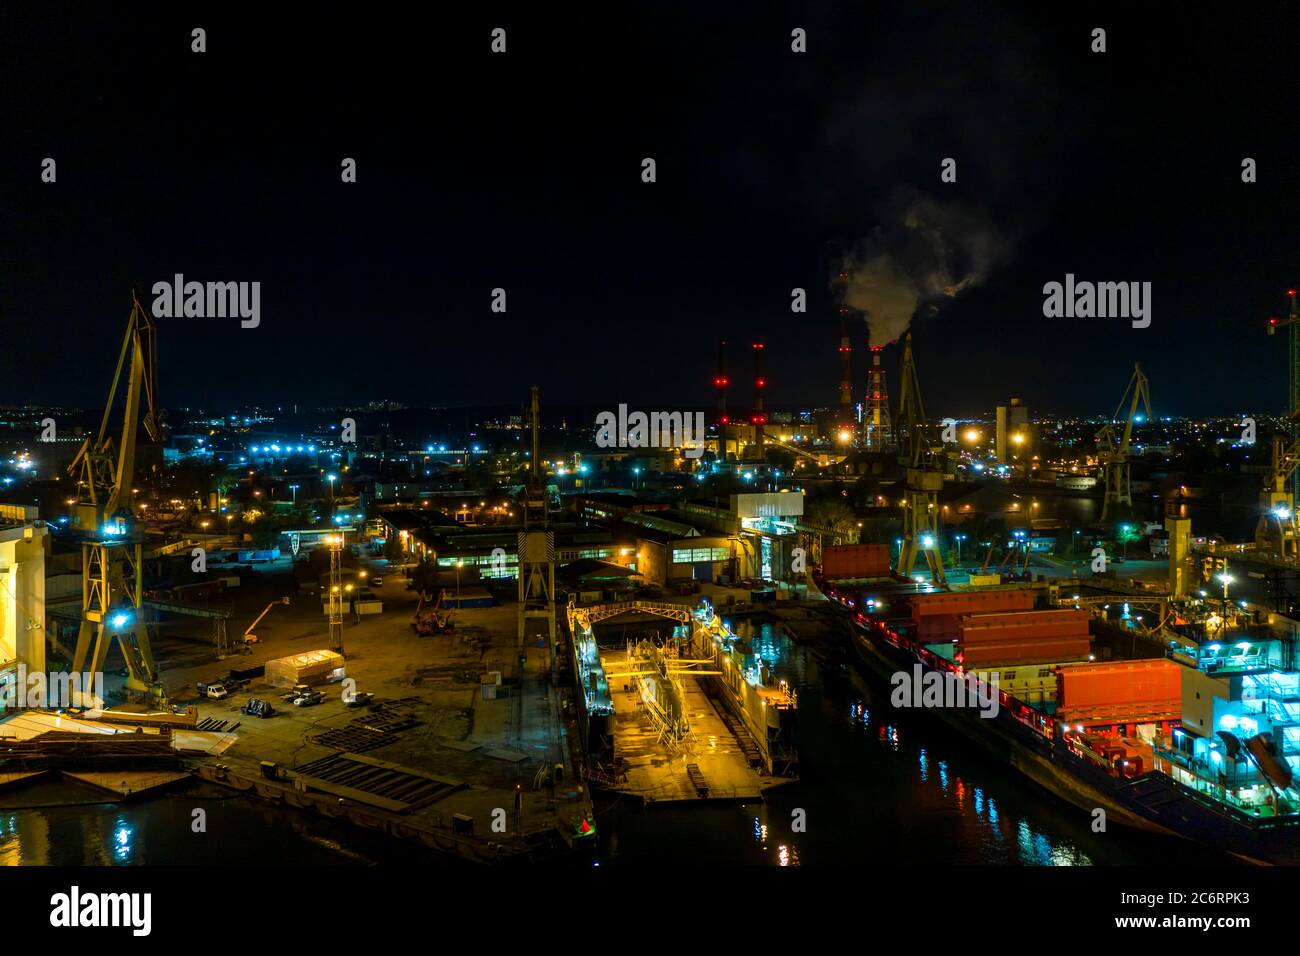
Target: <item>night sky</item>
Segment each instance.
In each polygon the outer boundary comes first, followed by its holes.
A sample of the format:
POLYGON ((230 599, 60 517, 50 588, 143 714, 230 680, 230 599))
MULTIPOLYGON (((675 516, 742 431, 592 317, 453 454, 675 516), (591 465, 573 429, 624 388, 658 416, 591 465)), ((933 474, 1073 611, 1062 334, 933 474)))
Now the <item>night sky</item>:
MULTIPOLYGON (((1160 415, 1282 411, 1286 390, 1285 337, 1266 337, 1263 320, 1285 310, 1285 289, 1300 280, 1300 121, 1296 99, 1297 8, 1231 6, 1212 16, 1160 4, 1147 20, 1116 6, 843 3, 836 6, 634 3, 598 15, 556 3, 523 14, 488 3, 472 15, 378 16, 320 6, 280 22, 261 10, 184 13, 9 3, 0 16, 0 403, 101 404, 129 308, 129 286, 172 278, 262 282, 262 326, 244 331, 235 319, 159 319, 163 405, 350 404, 386 398, 414 405, 516 404, 536 381, 545 401, 667 408, 710 405, 718 339, 729 340, 733 382, 750 378, 750 341, 767 342, 770 406, 829 405, 838 401, 838 303, 830 282, 845 251, 876 234, 886 246, 907 204, 921 201, 985 224, 998 237, 996 262, 982 282, 911 323, 930 415, 975 415, 1016 394, 1040 410, 1091 415, 1112 411, 1136 359, 1144 365, 1160 415), (1070 272, 1084 280, 1153 282, 1153 325, 1140 331, 1122 319, 1044 319, 1042 285, 1070 272), (790 314, 790 289, 808 289, 808 313, 790 314), (490 53, 490 30, 507 29, 507 54, 490 53), (792 28, 808 30, 808 53, 790 52, 792 28), (358 160, 358 183, 340 182, 342 158, 358 160), (507 289, 508 313, 489 311, 492 288, 507 289), (192 27, 206 28, 208 53, 190 52, 192 27), (940 183, 942 158, 958 160, 958 182, 940 183), (1092 28, 1107 29, 1107 53, 1090 53, 1092 28), (1258 161, 1258 183, 1241 183, 1242 158, 1258 161), (641 182, 641 158, 656 158, 658 182, 641 182), (39 181, 45 156, 57 160, 57 184, 39 181)), ((865 322, 855 323, 856 395, 865 391, 865 322)), ((896 384, 897 348, 885 354, 896 384)))

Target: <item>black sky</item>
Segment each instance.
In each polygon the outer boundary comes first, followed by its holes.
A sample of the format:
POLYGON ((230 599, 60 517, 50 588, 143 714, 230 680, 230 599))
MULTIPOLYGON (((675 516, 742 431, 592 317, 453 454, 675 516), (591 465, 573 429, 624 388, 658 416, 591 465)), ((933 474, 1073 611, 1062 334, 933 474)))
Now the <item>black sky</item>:
POLYGON ((972 415, 1015 394, 1046 410, 1095 414, 1112 410, 1135 359, 1144 364, 1160 414, 1282 410, 1286 386, 1285 340, 1264 335, 1263 319, 1284 309, 1284 289, 1300 280, 1296 7, 1237 5, 1213 15, 1164 5, 1140 15, 1122 6, 849 3, 789 6, 628 4, 594 13, 550 3, 524 13, 488 4, 472 14, 374 15, 309 8, 281 21, 259 8, 194 12, 18 3, 0 9, 0 403, 100 403, 129 306, 128 286, 172 277, 262 282, 262 327, 243 331, 234 320, 160 319, 163 405, 358 403, 381 398, 431 405, 517 402, 535 380, 553 402, 707 405, 719 337, 732 342, 733 381, 748 378, 748 342, 766 341, 772 404, 833 404, 838 393, 836 304, 828 284, 839 250, 886 222, 903 194, 980 209, 1009 241, 1010 257, 982 286, 912 323, 930 413, 972 415), (1153 282, 1153 326, 1137 331, 1121 320, 1043 319, 1041 286, 1068 273, 1096 280, 1153 282), (490 289, 502 286, 510 298, 505 317, 489 312, 490 289), (793 286, 809 289, 809 314, 790 315, 793 286), (489 30, 508 30, 508 54, 490 54, 489 30), (958 159, 958 183, 939 182, 940 159, 958 159), (790 53, 790 29, 808 30, 808 54, 790 53), (359 183, 340 183, 342 157, 356 157, 359 183), (190 53, 192 27, 207 29, 208 53, 190 53), (1090 31, 1107 28, 1108 53, 1090 53, 1090 31), (39 182, 43 157, 58 160, 58 183, 39 182), (657 159, 658 183, 640 182, 640 160, 657 159), (1242 184, 1239 164, 1256 158, 1260 182, 1242 184))

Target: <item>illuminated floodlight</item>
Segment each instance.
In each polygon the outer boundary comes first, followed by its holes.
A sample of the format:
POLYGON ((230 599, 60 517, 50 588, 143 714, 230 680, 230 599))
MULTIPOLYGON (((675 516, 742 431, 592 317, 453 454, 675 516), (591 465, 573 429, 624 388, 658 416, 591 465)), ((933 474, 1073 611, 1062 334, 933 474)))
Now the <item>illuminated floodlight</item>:
POLYGON ((111 619, 110 623, 116 628, 123 628, 130 620, 130 615, 125 613, 116 613, 111 619))

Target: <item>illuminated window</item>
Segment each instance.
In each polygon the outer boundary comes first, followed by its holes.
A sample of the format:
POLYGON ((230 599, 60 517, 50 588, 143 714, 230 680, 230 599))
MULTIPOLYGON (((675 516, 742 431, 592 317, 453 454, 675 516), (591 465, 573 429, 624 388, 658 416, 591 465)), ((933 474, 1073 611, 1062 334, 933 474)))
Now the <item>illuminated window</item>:
POLYGON ((674 549, 672 561, 676 564, 694 563, 729 560, 731 556, 730 549, 725 547, 715 547, 712 548, 674 549))

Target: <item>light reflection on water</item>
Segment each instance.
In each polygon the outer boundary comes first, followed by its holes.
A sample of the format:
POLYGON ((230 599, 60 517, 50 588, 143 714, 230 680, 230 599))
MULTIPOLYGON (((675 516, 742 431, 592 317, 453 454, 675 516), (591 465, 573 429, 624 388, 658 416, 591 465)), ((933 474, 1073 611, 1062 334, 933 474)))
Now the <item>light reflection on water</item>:
POLYGON ((0 865, 130 866, 143 865, 322 865, 365 864, 378 860, 442 863, 445 859, 332 821, 325 821, 239 797, 214 798, 212 791, 180 791, 129 804, 95 803, 99 793, 71 783, 43 782, 2 795, 16 809, 0 809, 0 865), (205 826, 195 831, 195 808, 203 808, 205 826))
POLYGON ((1189 844, 1128 833, 1093 834, 1088 813, 1068 806, 977 751, 971 742, 923 717, 891 708, 886 687, 873 688, 850 668, 822 667, 813 653, 787 639, 779 626, 745 619, 733 622, 735 633, 748 639, 778 677, 788 680, 800 696, 799 735, 802 779, 796 785, 770 793, 767 803, 736 809, 700 806, 656 809, 653 814, 633 817, 618 806, 608 815, 603 863, 669 858, 772 865, 855 864, 868 858, 893 860, 908 865, 994 864, 1051 865, 1131 864, 1184 859, 1212 863, 1221 859, 1189 844), (792 818, 801 814, 807 828, 795 831, 792 818))

